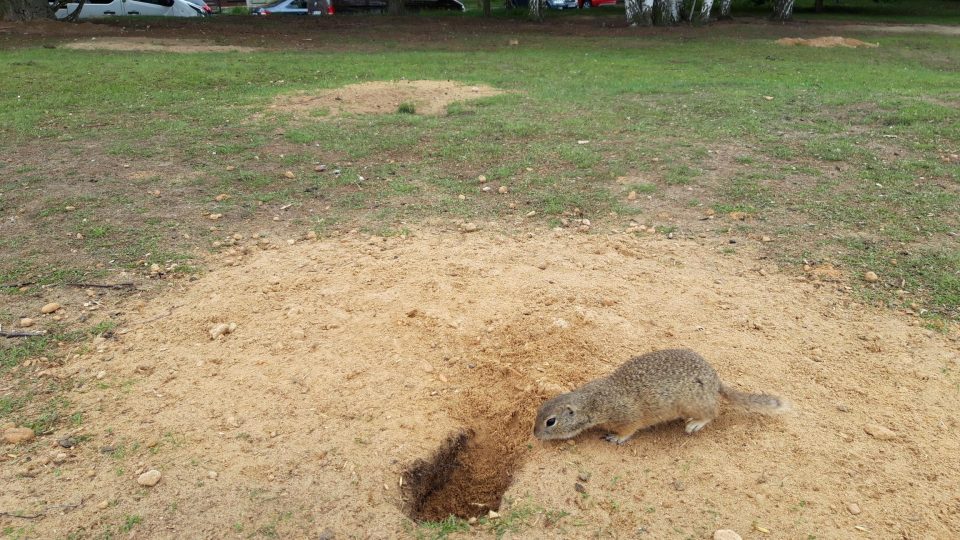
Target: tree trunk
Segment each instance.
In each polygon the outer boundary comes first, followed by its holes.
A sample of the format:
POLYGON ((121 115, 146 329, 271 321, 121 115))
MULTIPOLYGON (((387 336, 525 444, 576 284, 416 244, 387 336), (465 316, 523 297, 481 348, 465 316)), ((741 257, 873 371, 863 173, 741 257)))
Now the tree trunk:
POLYGON ((543 6, 544 0, 529 0, 529 18, 535 21, 541 21, 543 18, 543 6))
POLYGON ((53 14, 49 8, 46 0, 0 0, 0 20, 15 21, 23 21, 48 18, 52 18, 53 14))
POLYGON ((791 19, 794 5, 794 0, 774 0, 773 11, 771 18, 777 21, 787 21, 791 19))
POLYGON ((390 15, 399 15, 403 14, 404 10, 403 0, 387 0, 387 13, 390 15))
POLYGON ((654 0, 641 0, 640 5, 639 23, 645 26, 649 26, 653 24, 653 14, 654 0))
POLYGON ((731 10, 732 0, 721 0, 719 10, 718 19, 723 20, 732 19, 731 10))
POLYGON ((710 15, 713 5, 714 0, 701 0, 701 5, 699 9, 696 13, 691 13, 691 21, 697 24, 705 25, 709 23, 710 15))
POLYGON ((487 17, 491 16, 491 0, 482 0, 482 12, 484 17, 487 17))
POLYGON ((815 12, 818 13, 822 13, 824 8, 824 5, 823 0, 815 0, 815 12))
POLYGON ((680 15, 679 6, 680 0, 655 0, 653 8, 653 24, 659 26, 670 26, 678 23, 680 19, 680 15))

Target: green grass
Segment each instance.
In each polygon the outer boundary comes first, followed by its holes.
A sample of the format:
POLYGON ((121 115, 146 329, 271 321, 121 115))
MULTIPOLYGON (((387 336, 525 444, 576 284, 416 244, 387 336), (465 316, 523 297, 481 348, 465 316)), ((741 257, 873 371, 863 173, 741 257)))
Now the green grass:
MULTIPOLYGON (((19 212, 18 230, 2 245, 16 255, 0 261, 0 283, 31 281, 48 284, 108 274, 111 268, 146 271, 152 263, 196 272, 195 256, 233 231, 282 230, 287 222, 325 234, 351 229, 396 234, 430 217, 482 221, 537 211, 531 222, 552 225, 578 208, 600 229, 620 226, 628 214, 652 221, 646 199, 684 209, 699 205, 757 216, 748 226, 784 239, 766 247, 780 260, 797 263, 802 256, 833 260, 857 269, 907 250, 916 261, 905 287, 933 315, 958 318, 954 289, 958 195, 958 167, 940 159, 960 147, 960 95, 955 82, 960 63, 960 40, 950 36, 878 34, 858 36, 882 43, 878 49, 812 49, 778 47, 769 28, 746 25, 710 28, 684 38, 670 33, 563 36, 532 32, 519 47, 507 47, 507 36, 493 32, 486 47, 465 47, 467 36, 454 33, 445 51, 430 43, 372 46, 363 30, 342 41, 337 63, 318 65, 314 51, 179 55, 173 64, 166 54, 74 51, 67 55, 32 45, 0 50, 7 91, 0 95, 0 150, 16 159, 0 169, 19 188, 4 192, 3 208, 19 212), (451 80, 496 86, 511 93, 451 105, 447 116, 401 114, 304 117, 264 109, 277 94, 337 87, 360 81, 401 79, 451 80), (79 142, 111 166, 62 166, 29 148, 80 156, 79 142), (622 187, 614 179, 635 174, 644 182, 622 187), (64 179, 95 177, 68 191, 64 179), (629 190, 643 195, 633 204, 624 203, 629 190), (209 213, 224 214, 213 231, 209 213), (227 201, 213 201, 218 192, 232 195, 227 201), (152 92, 142 92, 143 80, 152 81, 152 92), (314 172, 315 163, 327 164, 327 172, 314 172), (869 245, 851 240, 871 234, 869 245), (47 189, 41 199, 29 189, 47 189)), ((929 14, 938 5, 949 21, 959 9, 929 0, 916 9, 929 14)), ((869 295, 895 292, 887 282, 869 295)), ((202 25, 241 24, 234 17, 202 25)), ((881 2, 877 10, 901 9, 881 2)))

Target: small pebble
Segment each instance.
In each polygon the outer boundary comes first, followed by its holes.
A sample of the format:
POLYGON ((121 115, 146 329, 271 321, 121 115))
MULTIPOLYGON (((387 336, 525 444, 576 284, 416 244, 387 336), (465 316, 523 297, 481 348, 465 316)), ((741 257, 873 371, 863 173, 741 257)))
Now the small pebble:
POLYGON ((879 277, 876 273, 872 271, 869 271, 864 274, 864 280, 870 283, 875 283, 879 281, 879 277))
POLYGON ((295 178, 295 174, 291 171, 289 170, 285 172, 284 175, 286 178, 291 179, 295 178))
POLYGON ((212 339, 216 339, 221 336, 228 334, 231 330, 229 325, 225 323, 220 323, 215 325, 209 330, 209 334, 212 339))
POLYGON ((857 503, 851 503, 847 505, 847 507, 848 511, 853 515, 857 515, 861 514, 861 509, 857 503))
POLYGON ((77 445, 77 440, 72 437, 65 437, 58 440, 58 446, 65 448, 72 448, 77 445))
POLYGON ((631 201, 635 201, 637 199, 637 195, 636 191, 630 191, 627 197, 627 200, 631 201))
POLYGON ((580 472, 578 475, 578 479, 582 482, 587 482, 589 481, 591 477, 591 473, 587 472, 580 472))
POLYGON ((714 532, 713 536, 713 540, 742 540, 742 538, 739 534, 732 530, 726 529, 722 529, 714 532))
POLYGON ((22 318, 19 323, 21 328, 28 328, 34 325, 35 323, 34 319, 28 318, 22 318))
POLYGON ((54 302, 53 303, 49 303, 43 306, 40 311, 44 314, 50 314, 60 310, 62 306, 58 303, 54 302))
POLYGON ((212 480, 217 479, 218 475, 219 474, 215 471, 208 471, 207 476, 208 478, 212 480))
POLYGON ((104 500, 99 503, 98 502, 97 508, 101 510, 103 510, 109 507, 109 501, 104 500))
POLYGON ((220 219, 223 215, 219 213, 212 213, 207 216, 209 220, 211 220, 215 221, 220 219))
POLYGON ((579 493, 584 494, 586 493, 586 488, 581 483, 577 482, 574 486, 575 491, 579 493))
POLYGON ((895 439, 897 437, 895 432, 883 426, 876 424, 869 424, 864 427, 864 431, 876 439, 884 441, 895 439))
POLYGON ((490 510, 488 513, 488 519, 496 519, 500 518, 500 514, 496 511, 490 510))
POLYGON ((477 179, 479 180, 477 181, 482 183, 487 181, 487 177, 484 175, 479 175, 477 179))
POLYGON ((462 231, 468 233, 472 232, 476 232, 479 228, 476 224, 472 222, 469 222, 462 225, 461 228, 462 231))
POLYGON ((506 186, 500 186, 498 190, 499 193, 502 194, 506 194, 509 192, 509 188, 506 186))
POLYGON ((160 471, 153 469, 148 471, 141 474, 137 479, 137 483, 142 486, 151 487, 156 485, 160 480, 162 475, 160 471))
POLYGON ((230 195, 229 195, 225 193, 220 193, 222 194, 218 194, 214 199, 218 202, 221 202, 230 198, 230 195))

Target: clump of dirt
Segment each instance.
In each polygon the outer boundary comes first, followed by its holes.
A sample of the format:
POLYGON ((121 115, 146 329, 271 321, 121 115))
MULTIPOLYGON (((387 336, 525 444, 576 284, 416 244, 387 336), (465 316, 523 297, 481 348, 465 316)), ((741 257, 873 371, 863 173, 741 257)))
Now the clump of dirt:
POLYGON ((718 245, 645 236, 554 233, 508 236, 486 232, 426 234, 387 238, 348 235, 323 241, 279 242, 247 238, 223 256, 232 263, 184 284, 184 288, 123 315, 112 311, 118 324, 111 338, 74 352, 61 367, 47 367, 38 378, 69 377, 79 385, 67 397, 78 421, 25 447, 4 449, 0 476, 0 526, 26 514, 36 537, 94 536, 121 528, 135 515, 137 536, 156 538, 246 536, 408 536, 415 519, 477 515, 497 509, 523 537, 596 534, 709 537, 714 529, 769 530, 774 537, 847 537, 864 527, 879 537, 948 537, 960 527, 957 472, 960 357, 953 336, 934 334, 913 319, 852 303, 838 284, 784 273, 743 246, 731 257, 718 245), (768 391, 792 400, 799 412, 784 418, 764 418, 725 407, 716 421, 693 437, 673 423, 642 432, 622 447, 603 442, 594 430, 571 442, 540 442, 531 437, 535 410, 545 399, 609 372, 632 355, 667 347, 689 347, 705 354, 727 383, 748 391, 768 391), (151 488, 137 484, 138 474, 155 468, 163 477, 151 488), (233 330, 210 334, 221 323, 233 330))
POLYGON ((379 81, 354 84, 335 89, 322 91, 315 93, 300 93, 279 96, 270 107, 273 110, 298 113, 303 113, 317 110, 328 111, 332 116, 344 113, 367 114, 389 114, 398 113, 403 105, 403 112, 435 116, 445 114, 450 103, 470 100, 502 94, 504 91, 485 85, 467 85, 454 81, 424 80, 410 81, 379 81))
POLYGON ((819 48, 833 48, 837 47, 856 48, 862 47, 871 48, 879 47, 879 43, 870 43, 855 39, 836 36, 827 36, 807 39, 805 38, 783 38, 776 40, 776 43, 785 46, 805 46, 819 48))
POLYGON ((155 52, 193 53, 202 52, 253 52, 261 49, 254 47, 231 45, 217 45, 203 40, 146 38, 94 38, 88 40, 65 43, 63 47, 71 49, 82 50, 142 51, 155 52))

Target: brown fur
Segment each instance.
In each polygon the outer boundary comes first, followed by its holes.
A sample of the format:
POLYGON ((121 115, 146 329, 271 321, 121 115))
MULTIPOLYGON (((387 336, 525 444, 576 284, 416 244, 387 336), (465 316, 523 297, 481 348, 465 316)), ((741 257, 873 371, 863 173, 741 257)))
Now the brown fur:
POLYGON ((560 395, 544 403, 539 410, 534 428, 535 437, 545 440, 570 438, 595 426, 610 432, 606 439, 621 444, 639 430, 661 423, 679 419, 687 419, 687 433, 698 431, 717 416, 719 395, 746 409, 767 414, 782 412, 790 408, 785 401, 773 395, 741 393, 723 384, 714 369, 696 352, 684 348, 652 352, 629 360, 608 376, 590 382, 572 392, 560 395))

